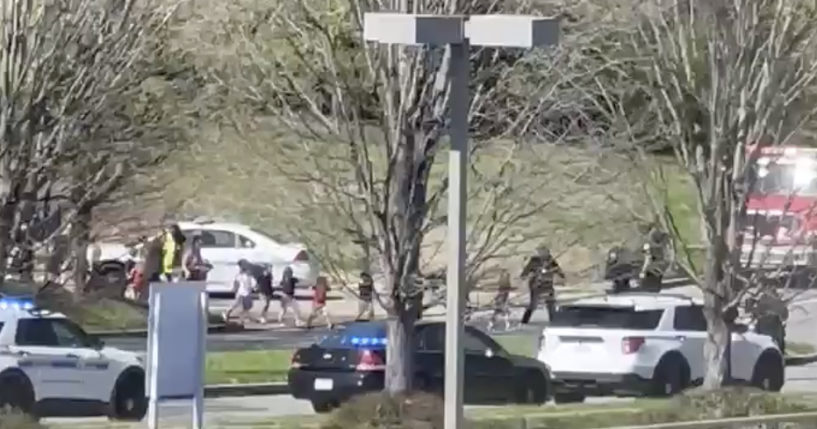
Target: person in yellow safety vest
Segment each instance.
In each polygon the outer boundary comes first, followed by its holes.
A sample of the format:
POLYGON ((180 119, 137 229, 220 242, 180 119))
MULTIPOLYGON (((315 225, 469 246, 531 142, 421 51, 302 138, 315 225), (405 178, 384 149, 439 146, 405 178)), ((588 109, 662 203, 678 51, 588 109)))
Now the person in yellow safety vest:
POLYGON ((168 282, 173 282, 180 278, 182 273, 182 256, 185 238, 181 230, 177 224, 172 224, 166 228, 162 238, 161 275, 162 279, 168 282))

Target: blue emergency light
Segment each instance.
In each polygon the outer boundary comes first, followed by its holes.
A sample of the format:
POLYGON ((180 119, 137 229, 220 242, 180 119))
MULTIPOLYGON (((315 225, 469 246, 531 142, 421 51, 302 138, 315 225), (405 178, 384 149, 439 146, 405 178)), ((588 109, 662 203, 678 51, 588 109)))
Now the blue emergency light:
POLYGON ((387 339, 383 337, 384 338, 372 337, 352 337, 350 341, 353 345, 369 346, 370 345, 374 346, 379 345, 387 345, 387 339))
POLYGON ((10 309, 19 310, 34 310, 35 306, 33 301, 26 299, 4 298, 0 298, 0 310, 6 310, 10 309))

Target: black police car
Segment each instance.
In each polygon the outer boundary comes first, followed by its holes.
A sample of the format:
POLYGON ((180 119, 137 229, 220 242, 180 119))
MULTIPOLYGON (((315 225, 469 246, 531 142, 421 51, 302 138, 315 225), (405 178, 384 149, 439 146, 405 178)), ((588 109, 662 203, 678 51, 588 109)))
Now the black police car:
MULTIPOLYGON (((310 400, 316 412, 327 412, 355 394, 383 390, 386 349, 386 322, 359 322, 340 327, 317 343, 294 352, 288 378, 290 390, 294 398, 310 400)), ((486 404, 515 402, 541 404, 547 401, 550 395, 550 375, 547 367, 535 359, 510 354, 486 334, 472 327, 466 327, 464 339, 465 369, 465 402, 475 404, 486 404)), ((416 349, 414 387, 419 390, 442 394, 444 383, 444 360, 445 326, 443 322, 419 322, 415 328, 416 349)))

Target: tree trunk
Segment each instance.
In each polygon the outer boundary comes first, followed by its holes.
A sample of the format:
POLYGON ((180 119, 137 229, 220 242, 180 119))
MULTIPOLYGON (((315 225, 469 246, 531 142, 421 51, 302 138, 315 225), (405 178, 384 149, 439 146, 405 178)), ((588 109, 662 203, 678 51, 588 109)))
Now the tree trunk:
POLYGON ((704 349, 705 369, 706 369, 703 387, 706 390, 713 390, 722 387, 727 380, 727 351, 729 344, 729 330, 722 316, 722 311, 723 305, 714 295, 707 293, 705 297, 705 306, 704 310, 708 325, 708 333, 704 349))
POLYGON ((397 317, 390 317, 387 323, 388 342, 387 347, 387 362, 385 378, 386 391, 391 394, 395 394, 410 391, 412 387, 414 360, 414 327, 416 315, 412 308, 400 303, 397 317))
POLYGON ((9 250, 13 243, 11 235, 11 231, 13 223, 14 207, 12 204, 8 203, 0 206, 0 287, 4 282, 8 268, 8 262, 9 250))
POLYGON ((73 263, 73 269, 72 278, 74 285, 76 295, 81 295, 85 292, 88 280, 89 267, 88 262, 87 251, 90 240, 91 208, 81 207, 78 211, 71 225, 71 248, 73 263))
POLYGON ((714 240, 710 244, 708 250, 704 290, 704 312, 708 326, 708 333, 704 349, 705 367, 706 371, 703 386, 704 390, 713 390, 722 387, 727 378, 727 350, 730 340, 728 327, 724 319, 724 311, 728 301, 728 285, 723 275, 723 266, 726 256, 722 249, 722 241, 714 240))

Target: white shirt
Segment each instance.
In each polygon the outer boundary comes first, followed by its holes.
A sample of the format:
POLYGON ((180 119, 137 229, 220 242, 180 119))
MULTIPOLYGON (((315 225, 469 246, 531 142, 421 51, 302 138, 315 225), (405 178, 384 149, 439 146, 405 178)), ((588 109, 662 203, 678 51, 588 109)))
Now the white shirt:
POLYGON ((239 273, 236 277, 234 281, 234 290, 237 296, 245 297, 250 295, 257 287, 257 283, 254 277, 247 273, 239 273))

